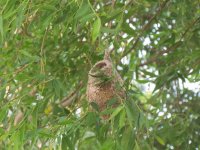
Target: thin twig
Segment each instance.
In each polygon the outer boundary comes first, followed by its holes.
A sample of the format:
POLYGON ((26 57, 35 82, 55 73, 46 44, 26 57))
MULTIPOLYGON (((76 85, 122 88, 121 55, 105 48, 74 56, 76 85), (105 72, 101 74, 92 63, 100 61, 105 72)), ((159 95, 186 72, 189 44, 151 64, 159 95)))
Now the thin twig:
MULTIPOLYGON (((16 71, 14 71, 13 76, 9 79, 8 79, 7 83, 11 82, 14 78, 15 80, 16 75, 19 74, 19 73, 24 71, 30 64, 29 62, 29 64, 25 64, 22 66, 16 69, 16 71)), ((2 75, 6 75, 8 74, 4 74, 2 75)), ((4 88, 4 87, 3 86, 3 88, 4 88)))
POLYGON ((25 64, 17 69, 14 73, 14 75, 15 75, 21 72, 31 64, 29 63, 30 64, 25 64))

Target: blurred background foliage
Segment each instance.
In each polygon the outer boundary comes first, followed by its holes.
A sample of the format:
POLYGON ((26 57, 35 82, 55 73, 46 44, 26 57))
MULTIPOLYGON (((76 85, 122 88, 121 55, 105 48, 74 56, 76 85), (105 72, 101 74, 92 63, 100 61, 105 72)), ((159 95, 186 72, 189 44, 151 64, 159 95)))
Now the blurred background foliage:
POLYGON ((0 138, 0 149, 10 149, 14 150, 29 149, 78 149, 83 150, 94 149, 108 150, 112 149, 127 150, 155 150, 168 149, 200 150, 200 144, 200 42, 200 0, 194 0, 64 0, 0 0, 0 7, 0 138), (125 82, 128 98, 125 103, 114 109, 110 108, 101 113, 97 111, 92 112, 88 110, 89 105, 86 100, 87 73, 94 63, 102 59, 104 52, 107 48, 114 49, 112 60, 125 82), (109 120, 101 120, 101 114, 111 114, 109 120))

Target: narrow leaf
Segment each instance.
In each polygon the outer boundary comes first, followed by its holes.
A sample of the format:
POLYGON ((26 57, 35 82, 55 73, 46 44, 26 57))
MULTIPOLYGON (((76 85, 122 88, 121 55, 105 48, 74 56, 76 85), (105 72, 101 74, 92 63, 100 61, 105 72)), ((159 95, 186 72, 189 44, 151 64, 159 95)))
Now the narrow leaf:
POLYGON ((0 27, 1 39, 2 43, 4 39, 3 36, 4 38, 3 25, 3 18, 1 14, 0 17, 0 27))
POLYGON ((115 117, 117 114, 118 116, 118 114, 123 108, 123 106, 120 106, 116 108, 116 109, 112 114, 110 118, 111 119, 115 117))
POLYGON ((83 3, 79 9, 78 10, 75 16, 75 19, 80 19, 85 16, 86 16, 91 13, 91 11, 90 7, 86 1, 83 1, 83 3))
POLYGON ((92 32, 92 42, 94 43, 99 35, 100 34, 101 22, 100 18, 98 16, 97 21, 96 19, 93 25, 92 32))
POLYGON ((165 141, 161 138, 159 136, 155 136, 156 140, 162 145, 165 145, 165 141))

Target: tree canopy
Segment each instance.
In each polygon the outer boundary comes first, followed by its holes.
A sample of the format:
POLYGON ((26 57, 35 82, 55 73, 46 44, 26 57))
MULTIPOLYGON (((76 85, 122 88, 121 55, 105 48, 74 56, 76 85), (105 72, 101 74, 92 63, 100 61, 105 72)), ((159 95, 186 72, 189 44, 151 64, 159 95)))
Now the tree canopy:
POLYGON ((196 150, 200 149, 200 26, 200 0, 194 0, 64 0, 0 0, 0 7, 0 128, 0 149, 12 149, 16 150, 27 149, 41 149, 86 150, 90 149, 95 150, 146 150, 175 149, 196 150), (115 108, 109 107, 103 112, 98 112, 98 106, 87 103, 86 90, 89 70, 97 61, 102 60, 106 49, 113 49, 111 56, 114 65, 123 79, 127 97, 122 104, 115 108), (109 119, 104 120, 100 117, 104 114, 110 114, 109 119), (94 111, 89 111, 92 106, 94 111))

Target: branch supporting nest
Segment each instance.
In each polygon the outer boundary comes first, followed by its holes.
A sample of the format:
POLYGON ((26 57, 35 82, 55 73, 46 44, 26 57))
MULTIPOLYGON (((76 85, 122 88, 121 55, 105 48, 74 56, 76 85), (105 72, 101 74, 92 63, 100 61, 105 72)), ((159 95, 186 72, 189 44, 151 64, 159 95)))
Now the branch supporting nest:
POLYGON ((78 93, 83 86, 83 82, 81 81, 74 91, 69 95, 68 96, 63 98, 60 103, 61 108, 62 107, 66 107, 72 104, 77 96, 78 94, 78 93))

